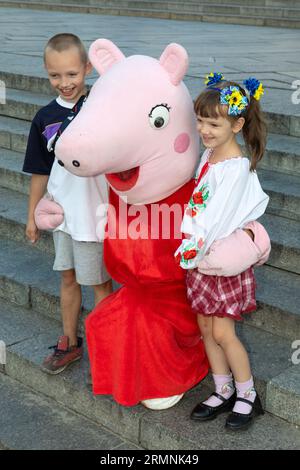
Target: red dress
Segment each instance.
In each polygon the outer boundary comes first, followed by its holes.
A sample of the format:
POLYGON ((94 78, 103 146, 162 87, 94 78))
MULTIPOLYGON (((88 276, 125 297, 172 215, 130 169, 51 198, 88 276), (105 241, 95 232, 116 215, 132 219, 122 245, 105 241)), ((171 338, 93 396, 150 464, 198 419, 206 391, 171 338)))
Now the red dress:
MULTIPOLYGON (((139 206, 132 206, 121 202, 121 211, 119 207, 119 198, 111 189, 110 194, 110 208, 108 216, 108 227, 114 227, 114 208, 117 222, 116 237, 107 238, 104 243, 104 258, 107 269, 111 275, 122 287, 99 303, 86 319, 86 330, 94 393, 112 395, 117 402, 123 405, 132 406, 143 400, 154 398, 162 398, 183 393, 194 386, 205 377, 208 371, 208 364, 196 319, 187 301, 184 271, 175 262, 174 254, 181 240, 175 238, 173 229, 168 239, 163 239, 161 227, 155 227, 154 215, 152 220, 151 204, 146 205, 148 215, 139 226, 140 214, 138 210, 139 206), (125 237, 133 223, 142 235, 137 239, 125 237), (159 230, 157 238, 149 238, 150 228, 159 230), (131 216, 133 210, 138 212, 131 216)), ((182 207, 189 198, 195 185, 193 179, 174 194, 156 204, 157 206, 178 204, 182 207)), ((176 223, 175 230, 180 233, 181 216, 176 223)))

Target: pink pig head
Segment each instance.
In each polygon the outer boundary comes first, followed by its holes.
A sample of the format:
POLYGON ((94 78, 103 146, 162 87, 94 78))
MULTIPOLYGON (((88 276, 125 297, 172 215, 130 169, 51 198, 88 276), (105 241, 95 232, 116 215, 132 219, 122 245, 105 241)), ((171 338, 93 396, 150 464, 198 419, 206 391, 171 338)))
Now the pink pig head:
POLYGON ((171 44, 166 47, 159 60, 147 56, 137 55, 126 58, 114 43, 105 39, 98 39, 91 46, 89 52, 90 61, 101 76, 93 86, 88 98, 80 112, 58 140, 56 147, 56 157, 66 169, 78 176, 95 176, 104 173, 109 184, 120 197, 130 204, 142 204, 155 202, 163 199, 177 190, 190 180, 194 173, 199 156, 199 139, 197 131, 192 99, 182 80, 188 67, 188 56, 186 50, 178 44, 171 44))

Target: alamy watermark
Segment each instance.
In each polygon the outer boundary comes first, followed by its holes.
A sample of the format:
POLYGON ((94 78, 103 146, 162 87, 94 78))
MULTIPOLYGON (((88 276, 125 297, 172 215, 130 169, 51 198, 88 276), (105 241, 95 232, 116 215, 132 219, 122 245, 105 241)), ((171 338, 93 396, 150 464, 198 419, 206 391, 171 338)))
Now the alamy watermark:
POLYGON ((294 80, 291 86, 292 89, 295 89, 291 96, 291 100, 293 104, 300 104, 300 80, 294 80))
POLYGON ((96 212, 97 232, 97 236, 99 240, 110 239, 129 239, 133 240, 142 239, 147 239, 156 240, 161 239, 168 240, 173 239, 182 240, 182 235, 180 228, 183 217, 187 204, 184 205, 177 203, 170 205, 164 203, 133 205, 128 205, 126 195, 123 199, 119 198, 118 205, 116 206, 109 204, 99 204, 96 212))
POLYGON ((300 363, 300 339, 293 341, 292 346, 291 344, 292 349, 295 349, 294 353, 292 355, 291 360, 294 365, 299 365, 300 363))
POLYGON ((4 341, 0 340, 0 372, 4 372, 5 368, 6 360, 6 345, 4 341))
POLYGON ((0 104, 6 104, 6 87, 4 82, 0 80, 0 104))

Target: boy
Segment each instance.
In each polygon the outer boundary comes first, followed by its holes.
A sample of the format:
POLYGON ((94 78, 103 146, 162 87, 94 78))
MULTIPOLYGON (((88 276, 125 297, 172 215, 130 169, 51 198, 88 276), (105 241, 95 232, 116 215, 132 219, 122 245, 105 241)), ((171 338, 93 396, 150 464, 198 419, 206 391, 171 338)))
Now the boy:
POLYGON ((74 361, 81 359, 83 353, 82 338, 77 337, 77 331, 82 299, 81 285, 92 285, 94 289, 95 305, 112 291, 111 280, 103 264, 103 243, 99 243, 96 232, 97 222, 96 215, 99 204, 107 202, 107 187, 104 177, 81 178, 71 174, 58 164, 51 146, 60 127, 70 114, 71 110, 81 97, 86 94, 85 78, 92 70, 84 46, 78 37, 72 34, 57 34, 49 40, 44 50, 44 62, 51 85, 58 94, 58 98, 39 110, 32 122, 28 141, 23 170, 32 174, 31 180, 26 231, 27 238, 34 244, 39 238, 39 231, 34 220, 34 211, 39 201, 44 195, 46 188, 51 198, 63 208, 64 220, 54 231, 55 259, 53 269, 61 272, 60 304, 63 324, 64 335, 60 336, 52 354, 43 361, 43 369, 50 374, 58 374, 74 361))

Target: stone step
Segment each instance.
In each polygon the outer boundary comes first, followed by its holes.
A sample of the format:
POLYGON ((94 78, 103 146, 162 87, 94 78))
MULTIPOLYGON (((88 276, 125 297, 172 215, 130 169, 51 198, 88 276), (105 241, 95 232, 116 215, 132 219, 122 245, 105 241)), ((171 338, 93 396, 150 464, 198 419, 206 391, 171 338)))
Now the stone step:
POLYGON ((2 155, 4 149, 8 149, 15 152, 19 152, 23 155, 19 155, 19 160, 23 159, 26 149, 28 136, 30 129, 30 122, 18 119, 8 117, 4 116, 0 116, 0 151, 2 155))
MULTIPOLYGON (((5 65, 9 70, 0 70, 0 80, 5 83, 6 89, 13 89, 27 91, 31 92, 49 96, 48 98, 48 102, 54 98, 53 90, 46 75, 45 69, 42 72, 44 76, 38 75, 39 70, 38 70, 37 63, 35 63, 33 68, 37 70, 32 71, 37 75, 29 75, 12 72, 8 64, 1 64, 2 69, 5 65)), ((93 72, 86 79, 87 88, 89 89, 99 75, 93 70, 93 72)), ((39 63, 39 66, 42 61, 42 57, 41 56, 39 63)), ((87 50, 88 48, 90 43, 87 43, 87 50)), ((0 54, 0 61, 1 59, 1 52, 0 54)), ((17 65, 13 64, 15 66, 17 65)))
MULTIPOLYGON (((63 4, 68 5, 71 11, 74 5, 86 8, 89 4, 92 7, 126 9, 138 9, 156 11, 164 11, 199 14, 212 14, 238 16, 272 17, 275 18, 296 18, 300 19, 300 4, 292 6, 290 5, 285 5, 285 9, 277 5, 270 6, 260 5, 246 4, 242 2, 234 4, 229 4, 214 2, 203 2, 199 1, 181 2, 175 0, 168 2, 156 0, 120 0, 116 1, 112 0, 94 0, 87 2, 78 2, 64 1, 63 4)), ((53 5, 60 6, 61 2, 49 0, 51 1, 42 2, 47 5, 53 5)), ((41 2, 33 2, 36 3, 41 3, 41 2)))
MULTIPOLYGON (((291 272, 300 273, 300 221, 288 219, 270 214, 265 214, 261 220, 269 233, 272 243, 272 251, 268 264, 291 272)), ((5 237, 22 242, 26 242, 25 235, 25 229, 27 217, 27 198, 22 194, 0 186, 0 236, 5 237)), ((53 252, 53 248, 51 238, 49 232, 44 232, 40 242, 37 246, 41 251, 53 252)))
MULTIPOLYGON (((272 243, 272 251, 268 264, 296 273, 300 273, 300 221, 288 219, 271 214, 265 214, 261 220, 265 226, 270 236, 272 243)), ((27 206, 28 202, 24 195, 0 186, 0 236, 10 238, 19 241, 26 242, 25 231, 27 212, 27 206)), ((43 232, 41 241, 39 245, 40 249, 52 253, 53 249, 51 237, 49 232, 43 232)), ((18 186, 21 182, 16 175, 13 181, 12 185, 18 186)), ((0 181, 8 179, 7 173, 0 181)))
MULTIPOLYGON (((2 260, 0 268, 0 297, 27 308, 31 307, 45 316, 59 320, 60 316, 59 296, 60 282, 59 273, 52 270, 54 256, 44 250, 43 254, 28 243, 26 244, 14 241, 14 239, 0 238, 0 259, 2 260)), ((294 340, 300 338, 300 280, 298 275, 267 266, 256 268, 256 274, 258 281, 257 295, 258 305, 257 312, 246 316, 246 321, 266 331, 294 340)), ((93 296, 92 289, 83 288, 83 318, 93 307, 93 296)), ((39 240, 38 244, 43 242, 39 240)))
MULTIPOLYGON (((0 187, 0 236, 4 236, 8 238, 23 242, 28 243, 25 236, 25 230, 27 219, 27 213, 28 197, 20 193, 0 187)), ((52 233, 48 231, 41 231, 41 238, 38 245, 39 251, 45 251, 51 254, 53 252, 52 233)), ((22 183, 22 174, 20 174, 21 180, 16 177, 15 180, 15 184, 18 185, 22 183)), ((27 177, 27 186, 30 180, 27 177)))
MULTIPOLYGON (((299 177, 266 170, 259 170, 258 172, 261 183, 265 191, 270 197, 270 202, 267 211, 268 213, 281 216, 286 218, 300 221, 300 190, 299 177)), ((0 148, 0 187, 28 195, 29 193, 30 175, 22 172, 21 170, 23 162, 23 154, 16 152, 0 148)), ((9 135, 6 143, 10 142, 17 145, 23 141, 18 133, 9 135)), ((0 132, 0 142, 1 140, 1 130, 0 132)))
POLYGON ((7 88, 6 91, 6 103, 2 104, 0 103, 0 116, 6 116, 23 120, 31 121, 39 109, 49 103, 49 96, 44 94, 38 94, 27 91, 7 88))
MULTIPOLYGON (((0 117, 5 116, 30 121, 41 106, 48 104, 54 96, 51 92, 47 78, 18 74, 5 71, 0 71, 0 78, 6 85, 6 103, 2 105, 0 99, 0 117)), ((273 134, 277 134, 298 137, 300 137, 300 113, 295 105, 291 101, 291 91, 290 84, 285 84, 283 89, 279 89, 278 84, 275 86, 269 86, 267 92, 262 104, 268 125, 268 131, 273 134), (282 101, 286 101, 286 105, 282 108, 282 101)), ((193 68, 191 72, 186 75, 185 82, 193 98, 195 98, 199 87, 199 77, 201 77, 201 69, 199 69, 197 77, 193 76, 193 68)), ((87 80, 88 89, 95 81, 98 75, 94 73, 93 77, 87 80)), ((233 79, 240 81, 239 77, 230 77, 233 79)))
MULTIPOLYGON (((300 138, 287 135, 281 135, 268 133, 267 145, 265 154, 258 167, 267 170, 274 170, 281 173, 286 173, 292 175, 300 175, 300 138)), ((30 126, 30 122, 24 120, 0 115, 0 152, 3 152, 1 148, 12 150, 18 152, 25 153, 30 126)), ((19 106, 23 106, 22 101, 19 106)), ((22 160, 23 154, 20 158, 22 160)))
POLYGON ((259 169, 258 173, 260 181, 264 190, 270 197, 270 201, 267 209, 267 213, 283 217, 300 221, 300 180, 299 176, 288 175, 272 171, 259 169))
MULTIPOLYGON (((266 152, 258 167, 267 170, 274 170, 281 173, 286 173, 292 175, 300 175, 300 138, 287 135, 282 135, 270 133, 268 135, 266 152)), ((0 115, 0 152, 2 152, 1 148, 12 150, 18 152, 25 153, 30 126, 30 122, 19 119, 13 118, 6 115, 0 115)), ((27 106, 32 106, 23 101, 18 103, 23 109, 27 106)), ((37 95, 29 93, 30 96, 37 95)), ((31 105, 36 107, 36 104, 31 105)), ((23 154, 20 158, 22 160, 23 154)))
MULTIPOLYGON (((8 301, 26 308, 32 308, 41 315, 59 322, 61 322, 59 292, 60 294, 60 274, 52 269, 55 256, 35 249, 29 244, 18 243, 0 238, 1 267, 0 272, 0 297, 8 301)), ((86 287, 82 287, 82 313, 79 327, 81 334, 84 330, 84 321, 86 316, 94 307, 94 300, 92 288, 86 287)), ((49 233, 49 243, 52 235, 49 233)), ((117 288, 116 283, 114 283, 114 288, 117 288)))
MULTIPOLYGON (((288 19, 298 19, 299 21, 300 15, 300 5, 296 7, 292 7, 286 6, 284 8, 281 6, 266 7, 256 6, 250 5, 252 6, 247 6, 241 5, 238 12, 241 16, 258 17, 265 18, 288 19)), ((216 14, 221 6, 216 5, 213 10, 216 14)), ((228 10, 225 5, 223 8, 224 13, 229 13, 231 6, 228 10)), ((209 12, 209 10, 206 11, 209 12)))
POLYGON ((299 138, 286 135, 282 135, 270 133, 267 139, 267 146, 265 154, 263 158, 259 163, 258 169, 273 170, 277 172, 300 176, 300 148, 299 146, 300 142, 299 138))
POLYGON ((140 17, 157 18, 190 21, 201 21, 206 22, 249 25, 291 28, 299 28, 300 24, 300 8, 264 7, 246 7, 238 5, 233 5, 225 6, 221 5, 189 3, 172 2, 164 3, 152 1, 153 2, 144 1, 108 2, 97 4, 78 4, 43 2, 34 2, 11 0, 1 0, 0 6, 5 7, 18 7, 32 9, 97 14, 135 16, 140 17))
POLYGON ((102 426, 86 418, 80 414, 71 411, 54 400, 39 393, 4 374, 0 374, 0 391, 2 405, 0 409, 1 431, 1 444, 8 449, 13 450, 110 450, 121 451, 125 449, 137 450, 140 448, 109 431, 102 426))
POLYGON ((268 232, 271 239, 272 247, 270 257, 267 264, 294 273, 300 274, 300 222, 283 218, 282 217, 269 214, 265 214, 260 220, 268 232))
POLYGON ((3 450, 10 450, 10 449, 0 442, 0 448, 1 452, 3 450))
MULTIPOLYGON (((29 174, 22 172, 22 168, 24 159, 24 154, 10 150, 0 148, 0 186, 4 188, 19 192, 28 196, 29 194, 30 181, 31 177, 29 174)), ((18 140, 19 134, 11 134, 12 143, 18 140)))
POLYGON ((245 316, 245 322, 258 328, 290 339, 291 342, 300 339, 300 280, 299 275, 265 265, 255 269, 255 275, 257 283, 257 289, 256 294, 258 307, 256 312, 250 314, 245 316))
POLYGON ((86 384, 88 365, 87 354, 85 349, 84 360, 71 366, 63 373, 56 376, 49 376, 40 369, 40 365, 47 352, 47 346, 55 343, 61 331, 60 325, 55 321, 40 317, 36 312, 1 301, 1 324, 3 328, 2 339, 7 345, 7 362, 5 368, 6 374, 11 378, 21 382, 35 391, 57 401, 62 405, 105 427, 109 432, 113 432, 136 445, 149 449, 226 449, 233 448, 272 449, 297 448, 300 443, 300 431, 292 425, 299 424, 300 416, 299 411, 300 389, 296 366, 292 364, 290 342, 243 324, 238 333, 249 352, 256 385, 267 413, 256 421, 254 426, 244 433, 239 433, 232 438, 232 434, 223 430, 225 415, 221 415, 215 421, 202 425, 190 421, 189 415, 195 404, 207 396, 211 387, 211 377, 207 378, 198 386, 186 393, 184 398, 175 408, 160 412, 152 412, 139 405, 132 407, 121 407, 109 396, 93 396, 86 384))
MULTIPOLYGON (((40 93, 45 95, 49 95, 48 102, 53 96, 53 90, 50 85, 49 81, 44 70, 43 71, 44 76, 34 75, 27 75, 10 71, 12 68, 11 64, 7 61, 9 63, 5 64, 8 70, 0 70, 0 79, 5 85, 6 89, 13 89, 27 91, 36 93, 40 93)), ((39 62, 41 66, 42 61, 42 57, 41 56, 39 62)), ((33 69, 38 68, 33 66, 33 69)), ((1 63, 2 67, 5 65, 1 63)), ((35 74, 37 72, 34 70, 35 74)))
MULTIPOLYGON (((259 178, 264 189, 270 196, 270 202, 266 212, 296 220, 300 220, 300 192, 299 177, 267 170, 258 170, 259 178)), ((9 189, 23 193, 27 195, 29 194, 30 175, 22 172, 21 170, 23 162, 23 154, 6 149, 0 148, 0 186, 9 189)), ((24 142, 26 146, 26 138, 21 136, 17 131, 13 131, 7 134, 3 133, 1 139, 1 117, 0 119, 0 141, 9 146, 20 148, 24 142)))
MULTIPOLYGON (((221 6, 225 5, 229 8, 236 5, 240 7, 247 6, 272 7, 277 7, 300 8, 300 0, 228 0, 214 0, 211 2, 208 0, 185 0, 184 4, 201 5, 208 5, 212 3, 215 5, 219 5, 221 6)), ((81 0, 64 0, 64 3, 67 4, 82 5, 83 3, 87 5, 107 5, 120 4, 125 2, 113 0, 85 0, 84 2, 81 0)), ((165 5, 167 2, 164 0, 156 0, 150 2, 149 0, 140 0, 139 3, 155 3, 165 5)), ((61 3, 61 0, 47 0, 43 3, 48 3, 57 4, 61 3)), ((37 0, 27 0, 27 3, 35 3, 37 0)), ((179 3, 178 1, 174 0, 168 3, 179 3)), ((127 1, 126 3, 133 3, 127 1)), ((2 0, 0 0, 1 4, 2 0)))

